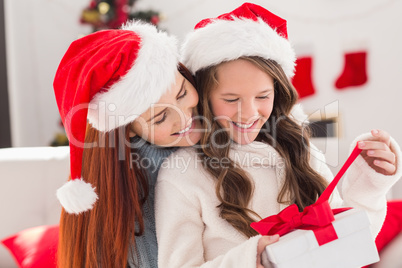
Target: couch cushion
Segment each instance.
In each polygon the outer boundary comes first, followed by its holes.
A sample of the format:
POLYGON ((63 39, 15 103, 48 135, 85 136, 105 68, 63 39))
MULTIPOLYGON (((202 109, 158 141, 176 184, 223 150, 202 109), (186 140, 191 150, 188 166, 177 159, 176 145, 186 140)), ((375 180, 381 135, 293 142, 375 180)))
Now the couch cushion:
POLYGON ((24 230, 4 239, 1 241, 11 253, 20 267, 23 268, 32 268, 36 267, 47 268, 53 268, 57 267, 57 263, 56 259, 58 239, 59 227, 58 225, 51 225, 49 226, 40 226, 31 228, 24 230))

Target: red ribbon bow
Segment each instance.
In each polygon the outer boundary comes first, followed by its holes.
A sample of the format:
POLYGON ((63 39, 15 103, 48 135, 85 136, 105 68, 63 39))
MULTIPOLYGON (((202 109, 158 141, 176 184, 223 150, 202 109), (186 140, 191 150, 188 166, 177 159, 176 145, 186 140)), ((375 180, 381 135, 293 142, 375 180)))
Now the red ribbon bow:
POLYGON ((276 215, 270 216, 258 222, 251 223, 251 227, 259 233, 263 235, 271 235, 278 234, 282 236, 296 229, 304 229, 313 231, 320 246, 338 238, 335 230, 332 224, 335 215, 351 208, 331 209, 328 200, 333 191, 345 172, 361 152, 361 150, 356 146, 347 160, 332 182, 327 187, 315 203, 307 207, 300 213, 296 204, 294 204, 289 206, 276 215))

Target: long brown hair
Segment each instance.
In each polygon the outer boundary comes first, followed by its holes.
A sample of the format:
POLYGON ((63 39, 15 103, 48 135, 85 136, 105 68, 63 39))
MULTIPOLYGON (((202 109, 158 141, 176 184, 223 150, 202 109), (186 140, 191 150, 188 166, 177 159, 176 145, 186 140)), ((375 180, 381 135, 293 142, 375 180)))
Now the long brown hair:
MULTIPOLYGON (((275 94, 273 110, 270 117, 262 128, 256 140, 264 142, 274 147, 283 158, 286 175, 285 182, 279 193, 277 199, 279 203, 286 204, 296 203, 300 210, 313 203, 326 187, 326 180, 310 167, 309 134, 306 128, 294 121, 289 115, 298 98, 297 93, 280 66, 274 61, 256 57, 241 57, 240 59, 247 60, 265 72, 273 78, 275 94)), ((208 158, 229 159, 230 146, 212 146, 212 141, 219 145, 230 144, 230 137, 219 125, 215 120, 209 102, 209 96, 218 83, 217 71, 218 65, 201 70, 196 73, 196 79, 200 100, 199 111, 205 118, 203 124, 205 129, 209 128, 202 136, 198 150, 206 165, 207 171, 217 180, 215 192, 220 202, 220 216, 227 221, 240 232, 249 237, 258 234, 250 227, 251 223, 260 217, 248 208, 254 190, 252 182, 244 170, 232 161, 227 166, 219 165, 209 165, 208 158)))
MULTIPOLYGON (((70 268, 83 267, 87 268, 104 267, 126 267, 129 253, 129 245, 135 245, 135 237, 143 234, 145 229, 142 211, 142 207, 148 195, 149 190, 148 173, 138 165, 132 163, 131 155, 136 155, 135 148, 131 148, 129 140, 129 127, 122 127, 106 133, 99 132, 88 124, 86 132, 85 144, 89 146, 84 149, 82 165, 82 177, 94 186, 99 198, 93 209, 77 215, 67 213, 63 208, 61 214, 59 235, 58 258, 58 266, 62 268, 70 268)), ((193 77, 183 65, 179 64, 178 69, 181 74, 194 85, 193 77)))

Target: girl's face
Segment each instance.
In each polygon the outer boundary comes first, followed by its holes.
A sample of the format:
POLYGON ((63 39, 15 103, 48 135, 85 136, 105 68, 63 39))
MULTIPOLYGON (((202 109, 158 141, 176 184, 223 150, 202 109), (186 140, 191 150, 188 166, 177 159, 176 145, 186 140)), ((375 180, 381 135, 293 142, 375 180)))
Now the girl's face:
POLYGON ((197 116, 196 108, 199 98, 194 86, 177 71, 175 83, 170 90, 161 97, 159 101, 138 117, 130 126, 130 137, 137 135, 150 142, 156 145, 167 147, 178 146, 190 146, 195 144, 201 139, 201 124, 197 116))
POLYGON ((261 128, 270 116, 273 108, 274 94, 274 83, 272 77, 247 60, 240 59, 224 63, 217 67, 217 75, 218 83, 216 87, 211 90, 210 99, 210 103, 212 112, 219 125, 228 133, 232 140, 239 144, 249 144, 255 140, 261 128))

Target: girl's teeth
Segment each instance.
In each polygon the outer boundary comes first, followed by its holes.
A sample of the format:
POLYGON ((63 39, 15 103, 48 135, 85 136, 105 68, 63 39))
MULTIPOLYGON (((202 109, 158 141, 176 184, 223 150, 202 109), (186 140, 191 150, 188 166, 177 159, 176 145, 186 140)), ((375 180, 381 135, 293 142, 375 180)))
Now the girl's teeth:
POLYGON ((188 125, 189 126, 184 129, 178 132, 178 134, 182 134, 190 130, 191 126, 192 126, 192 122, 188 125))
POLYGON ((234 122, 233 122, 237 127, 245 129, 249 128, 255 123, 253 122, 249 124, 242 124, 234 122))

